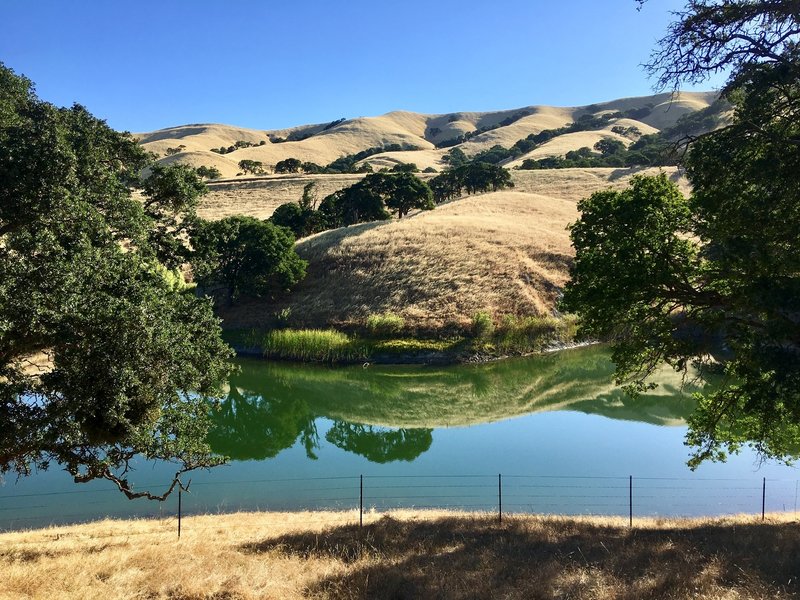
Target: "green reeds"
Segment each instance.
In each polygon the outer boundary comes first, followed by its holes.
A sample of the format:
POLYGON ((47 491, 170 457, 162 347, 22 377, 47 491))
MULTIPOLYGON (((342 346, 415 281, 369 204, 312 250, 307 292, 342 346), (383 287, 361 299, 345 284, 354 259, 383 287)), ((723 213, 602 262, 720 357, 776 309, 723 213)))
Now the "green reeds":
POLYGON ((333 330, 309 329, 286 329, 270 331, 264 335, 263 342, 263 351, 266 358, 312 362, 336 363, 341 362, 351 362, 368 359, 370 353, 368 345, 364 341, 357 338, 352 338, 344 333, 333 330))

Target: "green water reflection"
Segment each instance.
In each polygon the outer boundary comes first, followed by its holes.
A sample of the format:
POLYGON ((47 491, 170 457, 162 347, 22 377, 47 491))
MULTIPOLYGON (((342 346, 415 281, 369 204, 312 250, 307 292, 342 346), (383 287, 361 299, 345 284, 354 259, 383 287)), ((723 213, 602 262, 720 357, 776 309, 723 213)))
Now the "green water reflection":
POLYGON ((657 374, 658 388, 637 399, 631 399, 612 383, 613 365, 605 348, 594 346, 529 358, 478 365, 443 367, 367 367, 331 368, 250 360, 239 360, 241 371, 231 379, 227 396, 213 416, 214 427, 209 440, 215 451, 236 460, 260 460, 273 457, 300 439, 309 459, 316 459, 320 441, 315 420, 325 417, 334 423, 324 435, 329 443, 378 463, 412 461, 431 447, 433 429, 487 423, 538 412, 567 410, 665 426, 682 425, 694 406, 689 392, 697 389, 698 382, 683 387, 681 376, 665 367, 657 374))

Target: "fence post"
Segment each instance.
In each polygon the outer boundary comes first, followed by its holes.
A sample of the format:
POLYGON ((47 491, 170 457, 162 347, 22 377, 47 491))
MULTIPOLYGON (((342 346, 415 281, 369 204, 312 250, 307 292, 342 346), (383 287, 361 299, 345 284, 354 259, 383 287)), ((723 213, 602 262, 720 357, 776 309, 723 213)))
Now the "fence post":
POLYGON ((766 520, 765 519, 765 499, 766 483, 766 479, 764 476, 762 479, 762 512, 761 510, 762 521, 766 520))
POLYGON ((502 522, 502 475, 498 473, 498 523, 501 524, 502 522))
POLYGON ((182 491, 179 487, 178 496, 178 538, 182 537, 181 536, 181 522, 182 502, 182 491))
POLYGON ((629 527, 633 528, 632 527, 633 508, 632 499, 632 474, 629 477, 629 527))
POLYGON ((363 474, 361 474, 360 477, 359 505, 359 526, 363 528, 363 474))

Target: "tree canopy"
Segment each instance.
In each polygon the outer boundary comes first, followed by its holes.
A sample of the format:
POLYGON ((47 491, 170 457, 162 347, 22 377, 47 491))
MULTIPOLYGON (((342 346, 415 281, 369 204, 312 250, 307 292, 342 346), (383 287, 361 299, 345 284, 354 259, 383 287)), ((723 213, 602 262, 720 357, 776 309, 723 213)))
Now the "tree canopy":
POLYGON ((216 221, 198 221, 192 235, 192 242, 195 249, 191 259, 193 271, 199 283, 211 291, 217 286, 224 289, 228 303, 233 302, 243 294, 257 297, 289 289, 304 277, 307 263, 298 257, 294 249, 294 238, 290 230, 269 222, 246 216, 232 216, 216 221))
POLYGON ((115 132, 80 105, 62 109, 37 99, 30 81, 0 64, 0 473, 28 474, 33 468, 45 469, 52 464, 62 465, 78 483, 100 478, 111 480, 128 496, 164 497, 180 482, 181 473, 220 462, 204 440, 209 427, 208 400, 219 392, 219 384, 229 372, 230 349, 221 341, 219 324, 207 299, 198 298, 166 270, 182 256, 181 234, 205 186, 185 167, 155 167, 143 186, 141 202, 132 196, 131 187, 140 185, 139 174, 152 160, 129 134, 115 132), (163 495, 134 489, 127 478, 128 467, 135 456, 174 462, 177 474, 163 495))
POLYGON ((687 439, 695 448, 692 466, 705 459, 721 459, 748 443, 764 456, 791 459, 800 442, 800 52, 800 13, 795 2, 707 0, 689 2, 647 66, 663 86, 698 81, 723 68, 732 70, 724 95, 735 109, 729 126, 695 138, 684 161, 693 191, 688 201, 664 178, 636 178, 630 190, 599 192, 581 203, 582 219, 571 227, 576 258, 562 306, 582 314, 585 334, 613 339, 618 381, 629 383, 634 392, 648 387, 647 378, 663 360, 682 370, 692 362, 723 372, 722 384, 699 395, 687 439))

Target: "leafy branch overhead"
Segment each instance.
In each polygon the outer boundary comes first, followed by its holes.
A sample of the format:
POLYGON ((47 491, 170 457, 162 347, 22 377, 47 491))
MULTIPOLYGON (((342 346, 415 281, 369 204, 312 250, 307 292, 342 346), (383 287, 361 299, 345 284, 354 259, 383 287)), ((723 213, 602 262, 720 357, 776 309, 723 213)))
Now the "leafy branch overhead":
POLYGON ((789 460, 800 453, 800 51, 800 11, 795 1, 706 0, 689 2, 648 66, 661 85, 700 81, 721 68, 731 72, 724 94, 735 110, 730 125, 694 139, 683 163, 694 192, 686 200, 665 177, 637 178, 629 190, 599 192, 581 203, 582 218, 570 228, 577 255, 562 306, 582 314, 584 334, 613 340, 618 380, 637 392, 648 387, 647 378, 664 359, 680 371, 693 362, 722 374, 722 382, 699 396, 686 441, 695 448, 692 466, 706 459, 721 459, 744 444, 751 444, 760 454, 789 460))
POLYGON ((185 234, 204 186, 192 170, 182 166, 154 167, 143 185, 138 176, 152 161, 130 135, 116 132, 79 105, 60 109, 36 98, 31 82, 0 64, 0 424, 0 473, 25 474, 57 462, 79 482, 102 478, 113 481, 128 497, 163 497, 177 485, 183 472, 219 463, 206 443, 208 400, 216 396, 230 369, 228 347, 221 341, 219 324, 208 300, 196 297, 168 270, 182 263, 186 255, 185 234), (175 462, 176 476, 163 493, 136 490, 126 476, 134 458, 175 462), (141 186, 141 201, 133 197, 131 188, 141 186))

